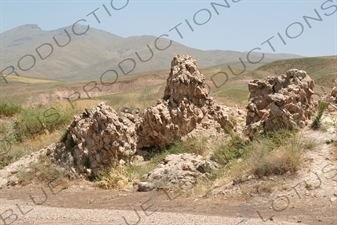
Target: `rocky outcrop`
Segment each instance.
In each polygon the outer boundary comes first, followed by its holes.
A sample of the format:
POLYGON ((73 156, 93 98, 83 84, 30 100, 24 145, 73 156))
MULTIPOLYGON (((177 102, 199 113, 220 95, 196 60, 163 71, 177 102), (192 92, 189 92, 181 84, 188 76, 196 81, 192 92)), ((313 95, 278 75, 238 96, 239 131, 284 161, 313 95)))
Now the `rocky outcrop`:
MULTIPOLYGON (((82 115, 75 116, 74 120, 71 125, 67 128, 67 138, 65 148, 60 152, 53 154, 55 161, 62 165, 62 161, 69 164, 72 160, 74 164, 68 167, 84 175, 88 176, 110 166, 127 163, 135 153, 137 149, 141 149, 149 147, 157 147, 162 148, 174 143, 182 137, 198 129, 212 129, 216 128, 216 132, 221 132, 226 127, 236 130, 234 122, 235 118, 239 111, 235 111, 225 106, 219 104, 208 95, 208 89, 205 83, 205 78, 198 69, 196 61, 189 56, 183 56, 179 55, 173 58, 171 71, 167 80, 167 84, 163 98, 158 100, 156 105, 148 108, 144 113, 131 113, 127 108, 123 109, 123 113, 119 115, 109 106, 101 103, 90 111, 86 110, 82 115)), ((195 136, 199 132, 194 132, 195 136)), ((214 130, 210 133, 215 134, 214 130)))
POLYGON ((67 149, 71 151, 75 166, 81 174, 84 172, 90 175, 91 171, 96 172, 107 167, 129 161, 132 155, 136 152, 137 144, 137 136, 135 130, 135 117, 131 114, 127 117, 121 117, 109 106, 101 103, 90 111, 86 110, 82 115, 75 116, 74 120, 71 125, 67 128, 69 139, 67 143, 67 149))
POLYGON ((246 135, 252 137, 256 131, 256 130, 261 129, 264 131, 273 131, 281 128, 288 129, 295 129, 306 126, 311 117, 313 106, 312 96, 313 94, 314 82, 304 70, 291 69, 285 74, 273 77, 269 77, 263 80, 254 80, 249 83, 248 86, 250 94, 247 107, 246 127, 244 131, 246 135))
POLYGON ((169 188, 179 187, 184 190, 191 188, 196 184, 198 178, 202 178, 207 179, 210 171, 218 168, 219 166, 214 162, 210 160, 206 160, 201 156, 197 156, 185 153, 184 154, 172 155, 168 155, 158 166, 158 167, 144 176, 145 180, 153 183, 156 187, 161 188, 169 188))
POLYGON ((200 124, 206 129, 215 123, 220 129, 225 127, 234 128, 234 123, 230 120, 230 116, 234 117, 234 113, 227 107, 219 104, 210 97, 209 97, 204 75, 198 70, 196 61, 189 56, 185 56, 177 55, 173 60, 171 64, 171 71, 167 81, 163 99, 158 100, 157 105, 149 108, 144 112, 144 116, 137 125, 138 143, 139 148, 155 146, 163 147, 172 143, 192 131, 200 124))
POLYGON ((321 101, 322 100, 326 102, 329 103, 328 106, 328 110, 329 112, 333 112, 337 111, 337 86, 334 86, 332 89, 332 90, 330 94, 324 93, 325 94, 321 97, 321 101))

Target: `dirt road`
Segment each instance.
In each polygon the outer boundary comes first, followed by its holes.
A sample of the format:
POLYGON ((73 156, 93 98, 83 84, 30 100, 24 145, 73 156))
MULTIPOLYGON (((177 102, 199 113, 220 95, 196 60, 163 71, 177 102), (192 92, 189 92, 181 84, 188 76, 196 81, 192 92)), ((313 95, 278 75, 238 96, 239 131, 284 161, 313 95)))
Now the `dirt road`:
MULTIPOLYGON (((220 224, 236 225, 237 224, 261 224, 262 220, 258 218, 228 217, 223 216, 201 215, 179 212, 172 213, 168 212, 157 212, 157 207, 151 204, 143 207, 138 210, 136 209, 132 211, 122 210, 98 209, 88 209, 68 208, 28 205, 22 201, 5 200, 1 199, 1 224, 23 224, 27 225, 44 224, 54 225, 65 224, 71 224, 78 225, 82 224, 101 225, 112 225, 116 224, 123 225, 131 224, 148 225, 167 225, 182 224, 186 225, 193 224, 213 225, 220 224)), ((272 221, 269 220, 262 224, 281 224, 288 225, 297 223, 284 222, 276 220, 272 221)))
MULTIPOLYGON (((289 197, 291 204, 284 210, 273 210, 271 203, 272 197, 259 195, 248 198, 239 197, 211 196, 212 197, 182 195, 160 191, 144 193, 111 190, 107 191, 94 188, 82 183, 73 185, 67 189, 62 190, 56 187, 52 189, 47 186, 31 185, 24 187, 17 187, 2 189, 0 193, 0 224, 29 224, 93 224, 119 224, 123 225, 132 224, 146 225, 155 224, 161 225, 178 224, 227 224, 231 225, 242 224, 326 224, 335 225, 337 218, 337 201, 332 202, 330 197, 317 198, 309 196, 299 200, 289 197)), ((274 205, 275 209, 279 206, 274 205)))

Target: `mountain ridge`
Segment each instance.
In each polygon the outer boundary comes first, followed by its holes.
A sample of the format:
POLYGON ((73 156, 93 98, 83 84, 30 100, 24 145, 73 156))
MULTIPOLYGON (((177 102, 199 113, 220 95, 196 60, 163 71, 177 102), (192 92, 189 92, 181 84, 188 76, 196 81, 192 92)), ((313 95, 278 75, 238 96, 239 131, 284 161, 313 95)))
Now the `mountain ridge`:
MULTIPOLYGON (((92 79, 93 75, 97 80, 103 72, 110 70, 115 70, 119 76, 129 74, 125 72, 136 73, 154 70, 161 70, 170 68, 169 63, 174 56, 178 54, 185 54, 192 55, 197 61, 200 68, 210 67, 235 61, 247 56, 245 52, 241 52, 228 50, 200 50, 183 45, 177 42, 162 38, 156 42, 157 37, 150 35, 141 35, 126 37, 126 38, 92 27, 86 32, 87 26, 81 25, 76 25, 76 34, 85 33, 82 35, 77 35, 73 33, 72 26, 65 27, 49 31, 42 30, 37 24, 26 24, 1 33, 0 36, 2 45, 1 50, 2 53, 0 70, 5 74, 11 73, 9 66, 15 67, 18 74, 31 77, 56 79, 65 81, 70 80, 76 81, 92 79), (128 59, 129 65, 124 61, 128 59), (165 48, 169 46, 166 50, 159 50, 165 48)), ((267 63, 278 59, 291 58, 300 58, 301 56, 290 54, 271 54, 272 57, 265 57, 264 61, 267 63)), ((261 58, 259 53, 251 54, 252 60, 261 58)))

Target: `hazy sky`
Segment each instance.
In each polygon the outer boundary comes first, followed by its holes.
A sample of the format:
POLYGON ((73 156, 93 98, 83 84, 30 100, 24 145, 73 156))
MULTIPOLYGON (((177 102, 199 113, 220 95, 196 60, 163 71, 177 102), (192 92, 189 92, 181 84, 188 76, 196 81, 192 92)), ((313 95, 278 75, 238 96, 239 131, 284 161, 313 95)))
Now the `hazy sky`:
POLYGON ((44 30, 52 30, 71 25, 81 19, 86 19, 82 24, 101 29, 123 37, 135 35, 150 35, 159 36, 167 33, 168 38, 188 46, 204 50, 213 49, 244 51, 249 51, 254 48, 260 48, 264 52, 287 53, 291 53, 306 56, 337 55, 337 0, 308 0, 304 1, 296 0, 289 1, 271 0, 228 0, 228 8, 225 0, 174 1, 152 0, 147 1, 137 0, 87 1, 83 0, 33 1, 0 0, 1 4, 1 24, 0 33, 25 24, 36 24, 44 30), (304 16, 311 17, 316 19, 305 19, 304 16))

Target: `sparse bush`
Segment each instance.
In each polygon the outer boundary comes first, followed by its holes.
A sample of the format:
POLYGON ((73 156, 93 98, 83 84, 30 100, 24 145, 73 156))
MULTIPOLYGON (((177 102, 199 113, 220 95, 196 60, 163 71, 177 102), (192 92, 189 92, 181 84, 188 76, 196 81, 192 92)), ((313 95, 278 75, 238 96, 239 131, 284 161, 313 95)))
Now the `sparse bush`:
POLYGON ((274 175, 282 175, 288 172, 292 173, 296 172, 299 166, 301 151, 303 148, 303 144, 299 143, 295 137, 296 136, 290 136, 292 132, 283 131, 278 132, 267 135, 267 137, 259 142, 254 142, 252 145, 252 149, 248 158, 248 162, 251 172, 259 177, 274 175))
POLYGON ((11 155, 1 155, 0 160, 0 169, 1 169, 6 166, 11 162, 12 162, 14 157, 11 155))
POLYGON ((256 193, 260 194, 261 193, 271 193, 273 189, 277 184, 273 182, 269 181, 262 181, 262 182, 255 186, 256 193))
POLYGON ((310 140, 308 141, 303 143, 303 149, 307 149, 310 150, 314 149, 317 145, 317 143, 310 140))
POLYGON ((59 106, 55 107, 51 107, 43 106, 39 105, 39 106, 30 107, 23 109, 20 117, 18 121, 16 121, 15 126, 16 134, 20 142, 25 138, 32 138, 38 135, 48 132, 52 132, 56 130, 64 127, 70 123, 73 118, 74 111, 68 107, 63 108, 59 106))
MULTIPOLYGON (((0 151, 1 149, 0 154, 0 169, 1 169, 6 166, 22 157, 26 152, 27 149, 23 148, 22 149, 18 149, 8 145, 6 145, 6 142, 0 142, 0 151), (7 152, 3 152, 3 148, 4 149, 8 149, 7 152), (11 147, 10 149, 8 148, 11 147)), ((25 145, 24 147, 26 147, 25 145)))
POLYGON ((179 142, 178 145, 179 148, 181 148, 180 152, 185 153, 189 153, 199 155, 204 155, 206 148, 206 143, 207 139, 203 137, 204 138, 187 138, 187 140, 179 142))
POLYGON ((327 109, 328 105, 328 103, 323 101, 320 101, 319 105, 318 106, 317 112, 313 122, 311 126, 312 129, 316 130, 320 128, 321 124, 321 119, 325 110, 327 109))
POLYGON ((17 142, 17 138, 14 125, 15 121, 14 119, 7 119, 6 121, 0 124, 0 141, 4 136, 8 142, 12 144, 17 142))
POLYGON ((121 165, 120 165, 116 167, 112 167, 95 175, 95 178, 92 180, 97 182, 98 186, 104 189, 123 188, 124 188, 130 183, 133 181, 133 173, 129 173, 126 167, 121 165))
POLYGON ((225 165, 231 161, 231 160, 240 158, 241 157, 249 151, 249 145, 250 143, 244 140, 230 130, 229 129, 225 129, 226 133, 227 133, 231 136, 231 140, 227 143, 220 144, 213 153, 211 157, 211 159, 215 161, 221 165, 225 165))
POLYGON ((288 143, 289 139, 294 139, 292 138, 296 135, 296 131, 295 130, 291 130, 281 129, 276 132, 270 132, 266 133, 263 139, 262 139, 266 144, 269 149, 273 149, 284 145, 288 143))
POLYGON ((280 131, 267 133, 256 138, 252 141, 244 141, 239 137, 231 134, 231 140, 226 143, 220 144, 213 154, 211 159, 215 161, 221 165, 226 166, 227 169, 216 172, 213 175, 217 178, 221 177, 219 173, 225 173, 229 171, 231 175, 239 178, 246 173, 251 173, 259 177, 274 175, 281 175, 289 172, 294 173, 298 169, 300 161, 301 151, 303 148, 304 144, 300 143, 296 140, 294 131, 278 130, 280 131), (238 160, 239 158, 241 158, 239 163, 238 160))
POLYGON ((0 117, 3 116, 7 117, 11 117, 16 114, 20 113, 22 111, 22 107, 18 105, 11 103, 0 103, 0 117))

